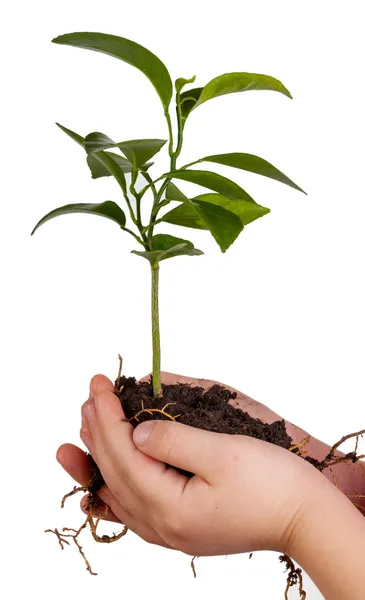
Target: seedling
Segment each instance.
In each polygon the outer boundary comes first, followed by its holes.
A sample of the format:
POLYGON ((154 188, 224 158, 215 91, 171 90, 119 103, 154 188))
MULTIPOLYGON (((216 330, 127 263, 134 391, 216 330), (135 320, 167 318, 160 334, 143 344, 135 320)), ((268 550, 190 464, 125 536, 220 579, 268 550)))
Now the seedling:
MULTIPOLYGON (((161 101, 168 128, 168 140, 142 139, 115 142, 104 133, 94 132, 84 137, 61 125, 56 124, 84 149, 92 178, 113 176, 120 188, 130 222, 119 204, 109 201, 93 204, 69 204, 51 211, 37 223, 32 234, 43 224, 56 217, 71 213, 87 213, 104 217, 113 221, 139 244, 140 248, 131 252, 149 261, 152 275, 152 330, 153 352, 152 382, 136 382, 134 378, 122 377, 120 369, 115 388, 127 418, 133 426, 146 419, 160 418, 174 420, 203 429, 212 429, 224 433, 250 435, 281 446, 307 460, 321 472, 340 463, 355 463, 365 457, 357 453, 359 440, 365 430, 345 436, 333 446, 322 462, 309 456, 306 449, 310 437, 296 443, 287 434, 284 420, 266 424, 229 403, 237 394, 216 384, 210 390, 181 384, 161 386, 160 369, 161 362, 158 300, 159 292, 159 266, 162 261, 179 256, 198 256, 204 253, 191 242, 164 232, 156 233, 157 227, 169 224, 209 231, 223 252, 228 249, 247 225, 271 211, 257 203, 239 184, 213 171, 200 168, 201 163, 217 164, 255 173, 283 183, 299 191, 303 190, 269 162, 255 155, 239 152, 209 155, 178 167, 177 162, 183 146, 184 130, 190 114, 206 102, 222 95, 253 90, 270 90, 291 98, 291 94, 280 81, 267 75, 239 72, 220 75, 202 87, 191 87, 196 77, 176 79, 174 87, 166 66, 151 51, 128 39, 105 34, 84 32, 63 35, 53 40, 57 44, 68 45, 101 52, 119 59, 139 69, 152 83, 161 101), (170 162, 167 172, 159 176, 150 176, 151 160, 167 143, 170 162), (176 186, 176 181, 190 182, 210 191, 189 198, 176 186), (338 456, 338 448, 349 439, 355 439, 355 451, 338 456), (175 96, 175 128, 169 111, 174 92, 175 96), (149 219, 143 218, 148 209, 149 219)), ((104 478, 90 455, 90 480, 88 485, 74 488, 62 501, 80 491, 88 492, 88 516, 79 529, 46 530, 55 534, 62 549, 73 539, 90 573, 94 574, 78 540, 81 531, 89 524, 94 541, 102 543, 115 542, 126 534, 127 526, 119 534, 99 536, 96 531, 100 518, 100 506, 98 493, 104 478)), ((279 558, 285 563, 288 571, 285 599, 292 585, 298 585, 300 597, 305 598, 301 572, 286 555, 279 558)), ((356 491, 350 497, 353 501, 364 497, 356 491)), ((194 556, 191 565, 195 577, 194 556)))
POLYGON ((280 93, 289 98, 293 96, 279 80, 267 75, 242 72, 228 73, 218 76, 202 87, 190 87, 195 81, 195 76, 189 79, 177 78, 174 87, 168 70, 158 57, 142 46, 127 39, 107 34, 82 32, 63 35, 54 39, 55 43, 97 51, 117 58, 139 69, 152 83, 161 101, 168 128, 168 140, 156 139, 141 139, 116 142, 101 132, 92 132, 84 137, 61 125, 57 125, 86 151, 86 160, 94 179, 113 175, 120 188, 125 204, 124 209, 116 203, 108 200, 97 204, 68 204, 51 211, 37 223, 32 234, 43 224, 56 217, 71 213, 87 213, 111 219, 126 233, 133 237, 141 247, 133 253, 149 261, 151 269, 152 340, 153 344, 152 384, 154 397, 159 398, 162 394, 160 376, 161 359, 159 317, 159 266, 162 261, 180 256, 198 256, 204 254, 191 241, 163 232, 155 233, 158 227, 169 224, 209 231, 223 252, 229 248, 247 225, 269 213, 269 209, 257 203, 239 184, 213 171, 200 168, 201 163, 218 164, 258 174, 283 183, 299 191, 303 190, 269 162, 255 155, 239 152, 216 154, 197 159, 179 168, 177 162, 183 146, 184 130, 190 114, 206 102, 222 95, 253 90, 267 90, 280 93), (169 165, 167 172, 157 177, 150 176, 151 160, 168 143, 169 165), (189 198, 176 185, 176 181, 191 182, 210 191, 189 198), (175 141, 173 121, 170 114, 173 92, 177 137, 175 141), (144 221, 142 215, 149 208, 149 219, 144 221), (128 224, 125 209, 131 220, 128 224), (143 186, 137 185, 142 180, 143 186))

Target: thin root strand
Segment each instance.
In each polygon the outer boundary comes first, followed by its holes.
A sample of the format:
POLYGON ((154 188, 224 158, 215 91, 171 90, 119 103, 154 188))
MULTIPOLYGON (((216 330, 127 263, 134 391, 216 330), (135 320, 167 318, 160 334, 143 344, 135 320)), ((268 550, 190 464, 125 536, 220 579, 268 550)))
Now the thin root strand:
POLYGON ((66 500, 70 497, 74 495, 79 492, 85 492, 87 491, 87 487, 83 486, 77 487, 79 486, 74 486, 73 490, 70 492, 64 495, 61 502, 61 508, 64 508, 66 500))
POLYGON ((358 432, 353 433, 342 437, 336 444, 334 444, 327 455, 319 465, 317 468, 322 472, 324 469, 329 468, 336 465, 341 463, 348 462, 356 463, 361 460, 365 458, 365 455, 357 455, 357 451, 359 442, 359 438, 365 434, 365 429, 358 432), (355 438, 355 450, 352 452, 350 452, 341 457, 339 456, 335 456, 336 452, 342 444, 349 440, 355 438))
POLYGON ((289 600, 288 594, 290 587, 298 586, 299 596, 300 594, 300 600, 306 600, 307 595, 303 588, 303 583, 302 570, 298 567, 296 568, 293 562, 290 557, 286 555, 281 555, 279 559, 281 563, 285 563, 286 567, 287 577, 287 585, 285 591, 285 600, 289 600))
POLYGON ((308 435, 298 444, 291 446, 289 449, 290 452, 293 452, 299 455, 303 455, 308 453, 308 451, 304 449, 310 441, 311 437, 312 436, 308 435))
POLYGON ((195 565, 195 561, 197 557, 198 556, 194 556, 192 559, 190 565, 191 563, 191 568, 195 579, 197 576, 195 565))
MULTIPOLYGON (((149 413, 147 414, 153 415, 153 413, 156 413, 161 414, 168 419, 174 421, 179 417, 181 416, 181 414, 175 415, 171 415, 163 410, 169 405, 164 405, 166 406, 162 409, 152 408, 144 408, 138 412, 133 416, 126 420, 129 422, 135 419, 138 423, 139 421, 139 416, 144 413, 149 413)), ((172 404, 174 403, 170 403, 168 404, 172 404)))

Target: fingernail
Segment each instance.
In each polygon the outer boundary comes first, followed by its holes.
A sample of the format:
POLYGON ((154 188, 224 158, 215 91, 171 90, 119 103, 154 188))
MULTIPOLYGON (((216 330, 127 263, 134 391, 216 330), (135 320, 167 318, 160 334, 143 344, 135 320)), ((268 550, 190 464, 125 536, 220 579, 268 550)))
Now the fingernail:
POLYGON ((95 414, 94 405, 93 401, 90 399, 83 405, 82 409, 83 415, 87 422, 89 422, 93 419, 95 414))
POLYGON ((135 428, 133 432, 133 439, 136 446, 142 446, 146 444, 149 440, 151 436, 152 430, 155 424, 153 421, 146 421, 135 428))

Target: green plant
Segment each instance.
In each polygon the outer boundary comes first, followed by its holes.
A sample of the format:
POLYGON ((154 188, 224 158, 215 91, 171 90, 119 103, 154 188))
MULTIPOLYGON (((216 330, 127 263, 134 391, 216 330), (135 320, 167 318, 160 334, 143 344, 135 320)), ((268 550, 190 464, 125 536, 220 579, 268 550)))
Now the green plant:
POLYGON ((162 103, 169 133, 168 146, 170 161, 169 171, 154 180, 149 173, 150 159, 162 149, 168 140, 153 139, 133 140, 116 143, 103 133, 93 132, 84 137, 58 124, 57 125, 86 151, 88 164, 93 179, 112 175, 120 186, 132 224, 131 228, 126 226, 126 214, 116 202, 108 201, 97 204, 69 204, 56 209, 44 216, 33 229, 32 234, 44 223, 57 216, 72 213, 86 213, 98 215, 113 220, 143 247, 132 252, 148 260, 151 266, 152 280, 152 322, 153 360, 152 379, 154 395, 161 395, 160 373, 160 342, 158 301, 159 283, 159 263, 164 260, 183 255, 195 256, 204 254, 189 241, 166 234, 155 234, 155 227, 163 223, 210 231, 223 253, 236 239, 245 226, 268 213, 269 209, 258 204, 238 184, 215 172, 189 168, 204 162, 219 164, 259 174, 286 184, 299 191, 303 190, 266 160, 254 155, 238 152, 206 156, 181 167, 177 168, 177 160, 182 149, 184 129, 190 113, 204 103, 220 95, 251 90, 269 90, 279 92, 291 99, 291 94, 278 79, 265 75, 240 72, 224 74, 215 78, 204 86, 181 90, 195 81, 195 76, 190 79, 179 78, 175 82, 177 140, 174 140, 173 126, 169 110, 173 93, 173 84, 169 73, 164 64, 151 52, 133 41, 108 34, 82 32, 63 35, 52 40, 57 44, 68 45, 105 53, 132 65, 144 73, 155 87, 162 103), (173 180, 187 181, 205 187, 210 192, 189 198, 174 184, 173 180), (142 208, 147 192, 152 193, 152 204, 148 223, 142 222, 142 208), (161 210, 172 202, 178 202, 177 206, 162 215, 161 210), (137 176, 142 176, 145 182, 144 187, 137 190, 137 176), (122 154, 110 150, 112 149, 120 150, 122 154))

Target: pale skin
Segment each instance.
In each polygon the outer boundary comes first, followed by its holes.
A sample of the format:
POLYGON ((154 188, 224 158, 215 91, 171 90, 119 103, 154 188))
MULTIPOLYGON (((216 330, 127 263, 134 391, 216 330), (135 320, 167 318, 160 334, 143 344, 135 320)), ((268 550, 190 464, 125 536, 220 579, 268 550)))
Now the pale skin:
MULTIPOLYGON (((123 523, 146 541, 181 551, 193 556, 203 556, 271 550, 289 555, 302 566, 315 582, 324 596, 331 600, 359 600, 364 597, 365 581, 365 519, 345 494, 365 495, 365 482, 363 465, 338 464, 333 470, 342 493, 333 483, 333 473, 321 473, 304 460, 279 447, 244 436, 231 436, 202 431, 171 421, 155 421, 138 425, 136 430, 126 421, 112 382, 100 374, 91 380, 89 400, 83 405, 81 437, 101 470, 105 483, 99 495, 109 508, 108 519, 123 523), (190 479, 167 467, 166 463, 192 472, 196 475, 190 479)), ((82 485, 88 484, 89 472, 86 454, 76 446, 65 444, 59 448, 57 458, 69 474, 82 485)), ((265 406, 238 392, 237 399, 232 401, 255 417, 271 422, 280 418, 265 406)), ((163 383, 190 383, 208 388, 216 382, 162 373, 163 383)), ((327 454, 329 446, 312 438, 307 447, 310 455, 320 460, 327 454)), ((287 422, 287 431, 298 444, 308 433, 287 422)), ((356 498, 356 502, 365 506, 364 499, 356 498)))

